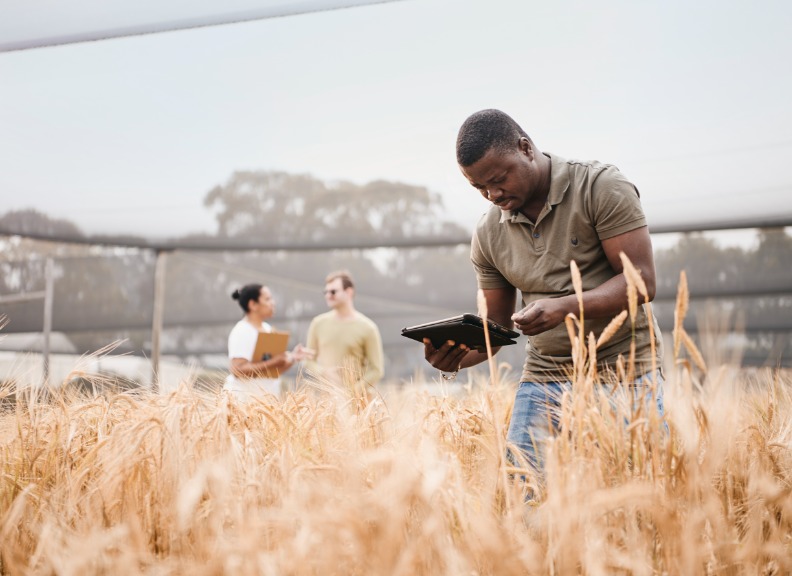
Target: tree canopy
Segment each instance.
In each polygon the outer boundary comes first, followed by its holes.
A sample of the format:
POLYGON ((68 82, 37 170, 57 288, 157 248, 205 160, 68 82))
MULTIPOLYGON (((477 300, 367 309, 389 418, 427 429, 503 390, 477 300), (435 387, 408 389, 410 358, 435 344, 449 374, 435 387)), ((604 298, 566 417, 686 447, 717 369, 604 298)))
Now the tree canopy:
POLYGON ((204 198, 204 205, 215 213, 218 225, 217 234, 221 237, 247 237, 282 240, 292 238, 308 239, 319 242, 340 237, 363 239, 375 238, 387 239, 420 236, 460 235, 465 233, 463 227, 442 218, 442 197, 424 187, 380 180, 361 185, 345 181, 329 184, 305 174, 297 175, 273 171, 234 172, 226 185, 214 187, 204 198))

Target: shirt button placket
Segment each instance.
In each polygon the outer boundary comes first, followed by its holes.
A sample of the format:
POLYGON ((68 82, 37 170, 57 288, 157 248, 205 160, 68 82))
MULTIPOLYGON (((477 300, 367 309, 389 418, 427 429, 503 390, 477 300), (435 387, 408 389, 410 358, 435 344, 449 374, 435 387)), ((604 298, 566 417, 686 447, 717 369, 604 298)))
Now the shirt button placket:
POLYGON ((538 231, 535 227, 532 232, 533 242, 535 251, 540 252, 544 251, 545 248, 543 235, 538 231))

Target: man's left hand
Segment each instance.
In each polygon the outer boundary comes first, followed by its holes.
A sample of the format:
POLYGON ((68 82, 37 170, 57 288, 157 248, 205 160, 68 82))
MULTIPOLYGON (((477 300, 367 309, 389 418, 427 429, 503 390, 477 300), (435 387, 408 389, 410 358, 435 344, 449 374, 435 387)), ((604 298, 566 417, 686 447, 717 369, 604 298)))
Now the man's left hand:
POLYGON ((562 298, 556 298, 554 299, 541 299, 531 303, 521 310, 515 313, 511 317, 516 326, 516 329, 529 336, 540 334, 558 326, 564 319, 568 311, 562 298))

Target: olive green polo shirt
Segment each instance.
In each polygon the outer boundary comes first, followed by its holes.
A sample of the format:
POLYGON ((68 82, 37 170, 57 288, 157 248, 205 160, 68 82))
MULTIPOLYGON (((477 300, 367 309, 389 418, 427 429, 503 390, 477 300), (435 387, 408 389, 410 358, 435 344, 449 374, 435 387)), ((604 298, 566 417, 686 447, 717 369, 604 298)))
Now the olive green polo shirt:
MULTIPOLYGON (((546 153, 551 160, 551 184, 548 198, 535 223, 517 211, 505 212, 493 205, 478 223, 471 242, 471 256, 480 289, 514 288, 521 292, 523 307, 539 299, 560 297, 575 294, 569 264, 575 259, 581 274, 584 291, 593 289, 616 275, 606 257, 601 241, 647 225, 636 188, 614 166, 600 163, 568 160, 546 153)), ((521 381, 539 382, 566 381, 571 364, 571 346, 564 322, 543 334, 527 337, 526 357, 521 381)), ((602 367, 614 367, 620 353, 628 360, 633 328, 628 319, 620 329, 596 354, 602 367)), ((652 369, 648 320, 644 306, 639 307, 635 334, 636 358, 640 375, 652 369)), ((598 336, 611 319, 586 319, 585 330, 598 336)), ((658 366, 662 366, 662 339, 655 319, 658 366)))

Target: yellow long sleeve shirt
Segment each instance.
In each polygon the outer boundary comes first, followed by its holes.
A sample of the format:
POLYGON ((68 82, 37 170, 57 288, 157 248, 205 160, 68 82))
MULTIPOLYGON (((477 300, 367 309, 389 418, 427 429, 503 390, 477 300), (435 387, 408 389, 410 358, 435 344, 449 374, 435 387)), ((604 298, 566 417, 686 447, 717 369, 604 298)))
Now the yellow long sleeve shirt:
POLYGON ((309 327, 306 345, 316 351, 315 360, 308 362, 306 366, 309 371, 331 380, 336 383, 350 385, 360 389, 377 384, 384 374, 384 357, 380 332, 375 323, 363 314, 356 312, 354 317, 347 319, 339 318, 333 310, 316 316, 312 321, 309 327))

